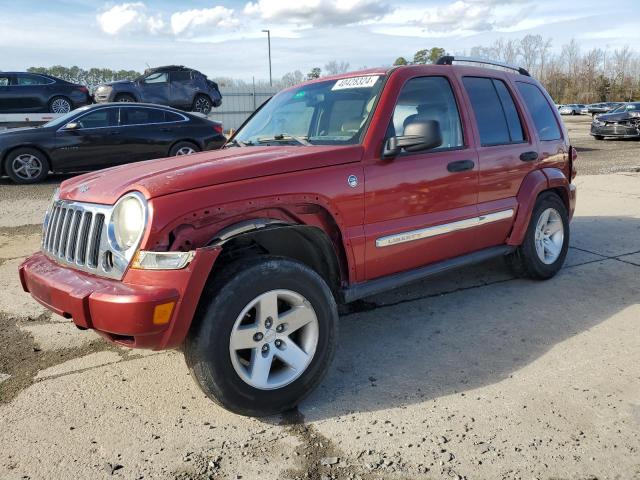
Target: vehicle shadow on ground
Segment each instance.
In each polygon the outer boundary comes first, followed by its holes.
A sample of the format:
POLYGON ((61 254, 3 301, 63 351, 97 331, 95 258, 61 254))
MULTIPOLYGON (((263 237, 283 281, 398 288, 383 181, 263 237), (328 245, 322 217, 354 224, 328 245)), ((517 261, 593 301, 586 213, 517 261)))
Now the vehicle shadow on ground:
POLYGON ((13 182, 9 177, 5 176, 0 176, 0 187, 9 186, 15 188, 27 188, 36 186, 41 185, 55 185, 59 184, 65 180, 71 178, 80 174, 51 174, 43 181, 33 185, 19 185, 13 182))
POLYGON ((640 219, 627 217, 582 217, 575 220, 573 232, 579 247, 570 250, 567 266, 553 279, 545 282, 514 279, 504 269, 501 261, 493 261, 416 284, 379 297, 371 298, 359 306, 363 311, 341 317, 338 349, 331 369, 321 386, 300 408, 306 420, 318 420, 358 412, 400 407, 471 390, 501 381, 539 358, 556 345, 595 326, 640 300, 640 260, 636 265, 612 258, 611 254, 597 255, 588 252, 597 252, 602 230, 612 238, 637 233, 619 254, 640 250, 640 219))

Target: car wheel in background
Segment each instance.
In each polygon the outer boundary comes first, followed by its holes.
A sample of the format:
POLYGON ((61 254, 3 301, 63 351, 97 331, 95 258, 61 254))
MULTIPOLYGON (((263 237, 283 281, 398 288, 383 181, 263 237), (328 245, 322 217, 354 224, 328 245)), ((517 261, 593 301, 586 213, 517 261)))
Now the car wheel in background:
POLYGON ((204 95, 198 95, 194 100, 193 107, 193 111, 201 113, 207 115, 211 112, 212 108, 212 103, 208 96, 204 95))
POLYGON ((61 96, 58 96, 51 99, 49 103, 49 113, 64 114, 70 112, 72 109, 72 105, 70 101, 66 98, 61 96))
POLYGON ((199 152, 200 148, 196 145, 193 142, 182 141, 175 144, 171 149, 168 156, 177 156, 188 155, 199 152))
POLYGON ((216 275, 206 289, 185 345, 185 358, 194 378, 209 398, 235 413, 259 416, 276 414, 293 408, 319 384, 329 367, 337 341, 337 309, 333 294, 325 282, 314 270, 303 264, 286 258, 261 255, 230 264, 216 275))
POLYGON ((564 263, 568 249, 570 233, 567 209, 562 199, 556 194, 552 192, 543 192, 537 199, 524 240, 515 252, 507 256, 507 262, 513 273, 517 276, 542 280, 553 277, 560 269, 564 263))
POLYGON ((127 94, 117 94, 114 100, 116 102, 126 102, 124 103, 136 102, 135 98, 131 95, 127 94))
POLYGON ((17 184, 29 184, 43 181, 47 176, 50 168, 49 161, 43 153, 36 149, 24 148, 20 148, 11 152, 7 157, 5 161, 4 168, 5 173, 17 184))

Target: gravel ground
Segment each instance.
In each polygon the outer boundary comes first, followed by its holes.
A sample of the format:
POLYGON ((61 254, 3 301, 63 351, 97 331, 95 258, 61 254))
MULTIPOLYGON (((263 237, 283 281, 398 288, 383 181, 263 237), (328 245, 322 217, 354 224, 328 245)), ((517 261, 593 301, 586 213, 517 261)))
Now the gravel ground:
POLYGON ((180 353, 135 351, 111 346, 90 331, 80 332, 70 322, 49 313, 20 290, 16 269, 24 257, 39 248, 41 217, 60 176, 41 186, 19 187, 0 181, 0 478, 247 479, 448 479, 640 480, 640 209, 640 174, 632 172, 640 163, 638 142, 597 142, 586 135, 588 122, 580 117, 565 119, 580 154, 579 198, 567 265, 555 279, 544 283, 512 279, 499 262, 490 262, 358 302, 342 315, 339 349, 329 374, 319 389, 294 412, 265 420, 234 416, 209 402, 191 379, 180 353))

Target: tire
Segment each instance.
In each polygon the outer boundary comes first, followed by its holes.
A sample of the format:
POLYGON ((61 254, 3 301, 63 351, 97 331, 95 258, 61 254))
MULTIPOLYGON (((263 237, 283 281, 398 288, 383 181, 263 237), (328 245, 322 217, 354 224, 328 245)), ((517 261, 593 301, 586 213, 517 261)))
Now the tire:
POLYGON ((48 108, 50 113, 63 114, 70 112, 74 108, 71 102, 68 98, 61 96, 57 96, 52 98, 49 102, 48 108))
POLYGON ((600 140, 598 141, 604 140, 604 136, 598 135, 594 135, 595 140, 600 140))
POLYGON ((556 275, 564 263, 568 249, 570 236, 568 213, 565 204, 558 195, 552 192, 543 192, 538 198, 534 207, 529 225, 523 242, 514 253, 506 257, 509 267, 516 276, 542 280, 548 279, 556 275), (548 223, 544 229, 548 231, 548 227, 553 224, 557 225, 557 221, 561 219, 560 229, 545 241, 543 235, 537 240, 543 220, 540 218, 550 212, 547 218, 553 223, 548 223), (542 248, 542 254, 536 244, 548 246, 549 250, 542 248))
POLYGON ((117 94, 114 99, 115 102, 131 103, 136 102, 136 100, 132 95, 128 94, 117 94))
POLYGON ((31 184, 43 181, 48 175, 50 167, 48 159, 41 151, 30 148, 18 148, 7 155, 4 165, 4 171, 16 184, 31 184))
POLYGON ((263 416, 276 414, 292 409, 318 386, 328 369, 334 354, 337 340, 337 307, 329 287, 317 273, 302 263, 281 257, 260 255, 228 265, 213 279, 204 292, 184 348, 185 359, 193 376, 205 394, 216 403, 235 413, 250 416, 263 416), (278 326, 287 313, 282 309, 293 300, 302 315, 297 319, 306 318, 308 323, 297 328, 291 326, 292 318, 284 325, 294 331, 277 334, 278 326), (272 305, 279 305, 270 328, 264 326, 272 316, 259 315, 259 309, 252 309, 253 302, 265 300, 267 306, 269 297, 272 305), (288 368, 280 356, 288 353, 298 360, 305 359, 306 363, 296 370, 288 368), (232 334, 241 330, 246 321, 261 326, 259 330, 252 329, 244 338, 232 334), (266 376, 254 373, 253 360, 265 367, 266 376), (237 345, 253 344, 257 347, 250 349, 237 349, 237 345), (260 331, 261 338, 254 336, 260 331), (299 352, 307 353, 306 357, 299 352))
POLYGON ((209 97, 205 95, 200 94, 195 97, 192 108, 192 111, 201 113, 207 115, 211 112, 212 108, 212 103, 209 97))
POLYGON ((173 145, 169 152, 169 157, 184 155, 188 155, 199 152, 201 151, 199 147, 195 144, 191 142, 185 141, 181 141, 173 145))

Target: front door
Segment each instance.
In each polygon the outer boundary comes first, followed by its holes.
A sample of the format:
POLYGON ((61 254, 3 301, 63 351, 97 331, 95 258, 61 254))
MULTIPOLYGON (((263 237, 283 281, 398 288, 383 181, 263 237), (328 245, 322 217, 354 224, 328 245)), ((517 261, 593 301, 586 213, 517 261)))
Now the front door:
POLYGON ((451 80, 447 75, 413 77, 402 86, 388 129, 387 137, 403 135, 405 127, 415 121, 436 120, 440 126, 443 142, 441 146, 428 151, 401 153, 393 158, 373 158, 365 166, 365 209, 366 269, 365 276, 367 280, 418 267, 473 251, 476 247, 474 224, 477 220, 478 167, 476 149, 471 146, 470 136, 462 127, 463 123, 451 80))
POLYGON ((141 98, 141 102, 153 103, 165 105, 169 105, 169 93, 170 89, 169 85, 168 72, 155 72, 146 77, 140 82, 141 98))
POLYGON ((69 129, 63 126, 56 132, 56 146, 52 152, 52 160, 57 170, 72 171, 84 171, 107 167, 116 164, 121 156, 126 155, 126 151, 121 146, 119 140, 119 130, 117 126, 118 107, 108 107, 94 110, 69 121, 77 124, 77 128, 69 129))

